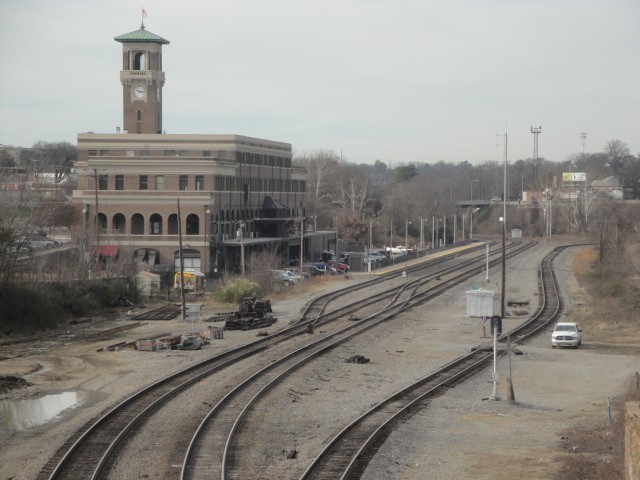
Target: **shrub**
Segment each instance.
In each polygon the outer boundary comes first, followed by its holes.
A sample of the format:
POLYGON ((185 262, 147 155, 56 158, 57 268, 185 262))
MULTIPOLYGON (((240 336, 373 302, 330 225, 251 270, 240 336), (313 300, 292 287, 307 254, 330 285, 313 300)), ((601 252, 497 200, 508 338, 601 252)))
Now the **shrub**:
POLYGON ((125 296, 134 302, 137 298, 135 284, 126 278, 114 278, 79 282, 31 284, 26 284, 5 282, 0 290, 0 333, 7 335, 15 333, 29 333, 39 330, 54 327, 61 322, 71 317, 90 315, 106 308, 112 307, 120 297, 125 296))
POLYGON ((262 296, 263 291, 259 284, 242 277, 236 277, 225 282, 222 287, 215 292, 216 299, 223 302, 232 303, 240 303, 243 298, 248 297, 254 297, 258 298, 262 296))

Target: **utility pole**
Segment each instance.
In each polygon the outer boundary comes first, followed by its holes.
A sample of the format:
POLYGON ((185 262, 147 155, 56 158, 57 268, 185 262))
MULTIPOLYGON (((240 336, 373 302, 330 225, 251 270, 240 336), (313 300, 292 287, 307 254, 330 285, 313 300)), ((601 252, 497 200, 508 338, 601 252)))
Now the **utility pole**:
POLYGON ((505 314, 506 294, 506 219, 506 208, 507 198, 506 200, 507 193, 506 189, 507 183, 507 146, 508 138, 506 130, 504 136, 505 143, 504 146, 504 169, 503 192, 503 214, 502 237, 502 275, 501 298, 501 316, 503 319, 505 314))
MULTIPOLYGON (((539 168, 538 149, 538 136, 541 132, 541 126, 535 127, 531 126, 530 130, 534 137, 533 163, 533 180, 532 178, 534 201, 538 200, 537 196, 539 188, 538 183, 538 172, 539 168)), ((506 142, 506 133, 505 135, 505 144, 506 142)))
MULTIPOLYGON (((299 265, 300 271, 302 274, 304 262, 304 222, 305 218, 303 217, 302 216, 300 223, 300 254, 299 265)), ((243 276, 244 274, 244 266, 243 268, 243 276)))
POLYGON ((98 209, 99 208, 98 201, 98 176, 97 169, 93 168, 94 174, 93 173, 94 180, 95 205, 94 219, 96 246, 96 250, 95 254, 99 255, 99 251, 97 251, 99 243, 99 234, 100 228, 99 224, 98 209))
POLYGON ((180 201, 178 197, 177 202, 177 216, 178 224, 179 246, 179 252, 180 274, 180 283, 182 318, 184 320, 186 320, 186 305, 185 301, 184 264, 183 256, 182 239, 181 217, 180 208, 180 201))
POLYGON ((446 246, 446 222, 447 216, 445 215, 442 217, 444 218, 443 223, 443 245, 446 246))

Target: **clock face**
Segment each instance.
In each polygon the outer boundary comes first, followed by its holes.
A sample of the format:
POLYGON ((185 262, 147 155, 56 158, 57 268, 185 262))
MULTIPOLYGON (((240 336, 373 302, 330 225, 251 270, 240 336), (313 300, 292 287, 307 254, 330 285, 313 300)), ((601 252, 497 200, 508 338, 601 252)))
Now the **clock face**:
POLYGON ((134 98, 139 99, 144 99, 146 95, 146 91, 144 86, 142 85, 135 85, 132 90, 134 98))

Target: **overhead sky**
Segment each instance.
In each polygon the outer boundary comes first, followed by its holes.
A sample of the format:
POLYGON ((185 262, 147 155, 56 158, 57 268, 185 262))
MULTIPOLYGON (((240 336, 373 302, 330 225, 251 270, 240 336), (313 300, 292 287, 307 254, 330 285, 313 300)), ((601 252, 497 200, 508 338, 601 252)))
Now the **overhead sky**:
POLYGON ((165 75, 163 125, 167 133, 240 134, 291 143, 296 154, 330 149, 352 163, 373 163, 378 159, 390 165, 412 162, 479 162, 504 159, 504 132, 508 134, 508 161, 533 157, 533 136, 529 128, 541 126, 538 156, 558 162, 583 151, 582 132, 586 132, 585 153, 601 152, 610 139, 625 141, 633 154, 640 154, 640 0, 197 0, 54 0, 0 0, 0 144, 29 147, 38 140, 75 142, 78 132, 111 133, 122 125, 121 46, 113 37, 139 29, 144 7, 146 29, 172 42, 162 48, 165 75))

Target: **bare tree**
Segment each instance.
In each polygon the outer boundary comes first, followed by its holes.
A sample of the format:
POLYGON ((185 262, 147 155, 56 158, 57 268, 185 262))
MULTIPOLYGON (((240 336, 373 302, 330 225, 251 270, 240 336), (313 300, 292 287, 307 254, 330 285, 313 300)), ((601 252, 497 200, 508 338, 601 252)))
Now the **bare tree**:
POLYGON ((59 183, 69 175, 77 158, 77 151, 75 146, 67 142, 61 142, 51 143, 43 141, 38 141, 32 147, 35 154, 35 159, 38 164, 38 168, 42 171, 49 169, 53 170, 55 183, 59 183))
POLYGON ((307 165, 309 178, 308 185, 308 198, 307 207, 313 216, 317 216, 318 212, 325 211, 330 206, 332 198, 332 186, 339 170, 338 159, 335 153, 327 150, 319 150, 319 151, 303 155, 295 159, 296 163, 307 165))

